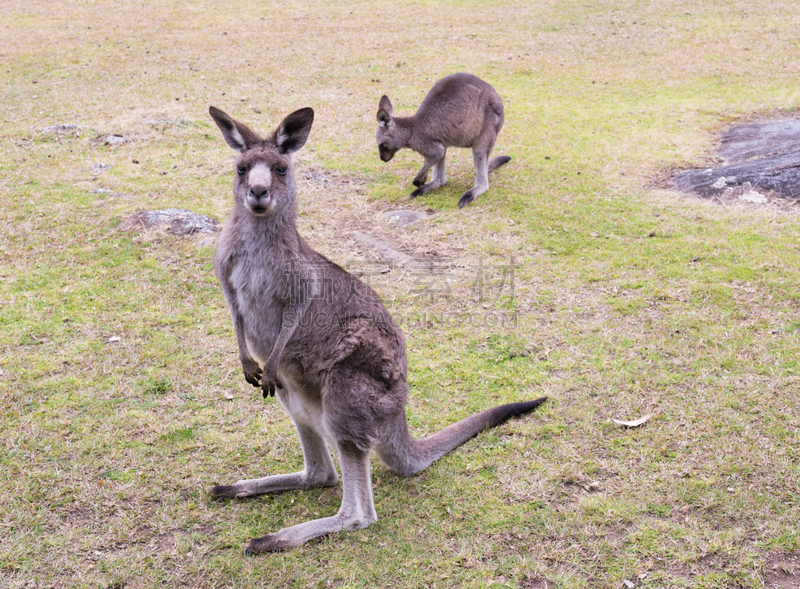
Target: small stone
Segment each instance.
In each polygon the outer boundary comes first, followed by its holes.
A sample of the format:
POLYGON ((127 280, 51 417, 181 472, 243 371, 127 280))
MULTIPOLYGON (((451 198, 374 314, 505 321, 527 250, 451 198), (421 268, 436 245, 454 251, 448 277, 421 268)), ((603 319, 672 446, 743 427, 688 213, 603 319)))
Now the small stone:
POLYGON ((97 175, 103 172, 105 172, 111 169, 112 165, 104 163, 98 163, 94 163, 90 165, 90 169, 93 175, 97 175))
POLYGON ((424 219, 428 216, 424 213, 412 210, 395 210, 383 213, 384 216, 389 223, 399 227, 404 227, 424 219))
POLYGON ((740 200, 757 204, 764 204, 768 201, 767 197, 760 193, 754 190, 749 190, 749 191, 739 196, 740 200))
POLYGON ((119 134, 108 134, 102 138, 104 145, 114 146, 122 144, 126 142, 127 140, 123 135, 119 134))
POLYGON ((108 338, 107 342, 110 343, 117 343, 121 341, 121 337, 117 336, 112 336, 108 338))

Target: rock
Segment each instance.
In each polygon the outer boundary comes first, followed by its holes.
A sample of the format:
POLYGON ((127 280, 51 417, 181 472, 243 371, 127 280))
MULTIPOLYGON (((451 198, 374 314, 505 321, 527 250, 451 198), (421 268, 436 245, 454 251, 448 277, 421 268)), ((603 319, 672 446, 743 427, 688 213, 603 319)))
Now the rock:
POLYGON ((739 196, 739 199, 744 201, 749 202, 756 204, 764 204, 768 201, 767 197, 760 193, 754 190, 749 190, 739 196))
POLYGON ((389 223, 399 227, 405 227, 419 221, 428 218, 427 214, 419 211, 411 210, 394 210, 385 212, 384 211, 383 215, 389 223))
POLYGON ((725 197, 737 197, 744 201, 762 204, 768 201, 768 197, 777 195, 800 200, 800 120, 791 119, 737 125, 721 133, 718 152, 726 164, 719 167, 684 171, 675 176, 672 183, 678 190, 695 193, 704 198, 725 197))
POLYGON ((221 227, 219 221, 209 216, 182 209, 166 209, 164 210, 142 211, 133 214, 121 223, 121 228, 126 229, 146 228, 157 226, 166 226, 171 233, 178 235, 188 235, 198 233, 217 233, 221 227))
POLYGON ((721 134, 718 152, 727 164, 744 162, 753 158, 776 154, 800 151, 800 120, 794 119, 783 119, 775 121, 735 125, 721 134))
POLYGON ((49 126, 39 129, 39 132, 47 134, 79 134, 87 128, 80 125, 74 124, 59 124, 57 125, 49 126))
POLYGON ((90 165, 90 169, 93 175, 97 175, 103 172, 110 170, 113 166, 109 164, 103 163, 94 163, 90 165))
POLYGON ((407 264, 413 261, 412 257, 402 252, 395 249, 385 242, 360 231, 352 231, 351 236, 362 245, 375 251, 382 260, 396 264, 407 264))
POLYGON ((105 145, 111 146, 115 146, 120 145, 126 142, 127 138, 120 134, 114 133, 110 134, 104 135, 98 138, 99 141, 105 145))

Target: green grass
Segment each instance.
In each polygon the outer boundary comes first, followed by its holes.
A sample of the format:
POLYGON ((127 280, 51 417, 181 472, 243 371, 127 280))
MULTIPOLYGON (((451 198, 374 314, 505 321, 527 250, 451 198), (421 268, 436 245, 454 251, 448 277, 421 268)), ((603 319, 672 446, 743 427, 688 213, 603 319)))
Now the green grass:
POLYGON ((623 587, 624 578, 642 587, 777 587, 800 574, 800 408, 797 391, 800 384, 800 223, 795 209, 720 206, 662 191, 668 170, 712 162, 714 132, 738 120, 798 111, 800 14, 791 3, 747 2, 384 2, 72 3, 68 13, 47 3, 10 0, 0 6, 0 218, 0 581, 4 587, 545 587, 623 587), (494 404, 548 395, 551 399, 533 415, 487 432, 411 479, 397 478, 375 459, 372 476, 379 521, 365 530, 323 539, 291 552, 248 559, 240 552, 249 538, 337 511, 341 487, 237 501, 212 501, 206 491, 216 483, 302 468, 301 452, 290 422, 276 401, 265 400, 242 379, 230 320, 211 263, 214 245, 202 237, 122 230, 118 223, 137 210, 181 207, 224 219, 229 211, 233 155, 206 113, 211 103, 264 132, 297 107, 312 106, 317 114, 309 142, 298 156, 302 232, 315 247, 341 264, 374 271, 370 280, 407 333, 411 391, 408 423, 419 436, 494 404), (377 99, 388 93, 398 114, 411 114, 436 79, 464 69, 489 80, 504 99, 507 117, 495 150, 514 159, 491 176, 491 190, 463 211, 456 204, 474 178, 469 152, 450 149, 447 187, 408 204, 420 156, 402 151, 388 165, 378 161, 374 138, 377 99), (418 258, 438 260, 434 277, 419 267, 386 269, 347 236, 354 229, 371 232, 418 258), (383 223, 382 210, 405 207, 430 208, 436 216, 401 231, 383 223), (620 429, 610 420, 654 416, 640 429, 620 429), (122 133, 128 142, 111 148, 97 138, 122 133), (60 133, 42 130, 59 124, 79 126, 60 133))

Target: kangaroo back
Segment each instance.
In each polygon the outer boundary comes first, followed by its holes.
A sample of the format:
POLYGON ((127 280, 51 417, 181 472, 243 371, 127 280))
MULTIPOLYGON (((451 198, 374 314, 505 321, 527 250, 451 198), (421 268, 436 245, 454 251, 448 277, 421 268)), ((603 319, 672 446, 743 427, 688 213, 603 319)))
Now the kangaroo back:
POLYGON ((428 141, 435 141, 451 147, 471 148, 476 139, 485 131, 492 131, 496 137, 504 121, 504 112, 502 100, 490 84, 471 74, 461 73, 446 77, 433 86, 421 104, 415 116, 415 131, 423 134, 428 141))

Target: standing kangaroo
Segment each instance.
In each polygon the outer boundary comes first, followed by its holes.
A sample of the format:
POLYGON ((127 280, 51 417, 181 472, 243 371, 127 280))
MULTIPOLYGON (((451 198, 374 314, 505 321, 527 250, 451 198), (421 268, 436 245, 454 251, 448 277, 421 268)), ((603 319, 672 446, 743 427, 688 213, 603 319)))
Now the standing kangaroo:
POLYGON ((412 183, 419 188, 410 194, 410 199, 425 194, 446 184, 445 157, 447 147, 462 147, 471 148, 476 172, 475 186, 464 193, 459 201, 459 208, 475 200, 477 196, 489 190, 488 173, 511 160, 508 156, 489 157, 504 121, 503 101, 490 84, 471 74, 457 73, 446 77, 436 83, 429 92, 414 115, 410 117, 392 117, 393 108, 390 99, 385 95, 380 99, 377 115, 379 125, 376 135, 381 160, 388 163, 399 149, 410 148, 419 153, 425 158, 424 164, 412 183), (435 166, 432 182, 426 183, 428 171, 435 166))
POLYGON ((213 496, 238 498, 266 493, 335 485, 339 480, 327 447, 339 453, 344 497, 336 515, 302 523, 250 541, 246 553, 257 553, 294 548, 324 534, 362 528, 377 520, 372 493, 369 456, 373 449, 392 471, 405 476, 416 473, 483 430, 533 410, 546 399, 513 403, 482 411, 423 439, 412 439, 407 428, 405 409, 408 391, 404 335, 372 289, 314 250, 299 235, 296 226, 296 191, 291 154, 304 146, 313 122, 313 109, 305 108, 288 115, 271 135, 264 139, 214 106, 208 109, 228 145, 242 154, 237 158, 233 211, 219 238, 214 262, 233 320, 241 363, 247 382, 262 389, 264 396, 276 395, 298 429, 305 465, 302 471, 214 486, 210 491, 213 496))

